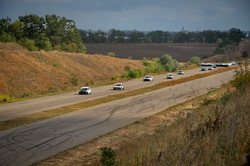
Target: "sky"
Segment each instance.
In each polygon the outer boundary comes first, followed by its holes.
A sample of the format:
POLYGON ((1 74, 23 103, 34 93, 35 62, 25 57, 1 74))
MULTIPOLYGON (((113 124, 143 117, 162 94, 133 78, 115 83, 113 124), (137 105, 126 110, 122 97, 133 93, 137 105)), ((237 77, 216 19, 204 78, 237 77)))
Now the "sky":
POLYGON ((67 19, 74 20, 78 29, 85 30, 91 30, 96 31, 98 30, 107 31, 111 29, 122 30, 127 30, 150 31, 156 30, 169 31, 180 31, 183 29, 189 31, 218 30, 222 31, 231 29, 232 28, 237 28, 243 31, 250 31, 250 0, 0 0, 0 19, 10 17, 12 22, 18 20, 19 16, 34 14, 44 18, 46 14, 54 14, 60 17, 66 17, 67 19))

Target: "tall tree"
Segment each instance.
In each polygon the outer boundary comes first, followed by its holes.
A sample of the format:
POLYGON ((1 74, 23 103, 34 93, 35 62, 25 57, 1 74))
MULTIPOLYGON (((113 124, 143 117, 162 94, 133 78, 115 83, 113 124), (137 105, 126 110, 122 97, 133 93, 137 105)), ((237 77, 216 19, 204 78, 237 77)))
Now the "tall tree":
POLYGON ((33 14, 30 15, 22 16, 19 17, 19 20, 23 23, 23 27, 22 27, 24 32, 24 36, 28 38, 33 39, 37 38, 40 34, 44 32, 45 28, 44 27, 44 18, 38 16, 33 14))
POLYGON ((233 28, 229 30, 229 39, 235 42, 239 42, 243 39, 241 38, 244 38, 244 34, 243 33, 240 29, 234 28, 233 28))

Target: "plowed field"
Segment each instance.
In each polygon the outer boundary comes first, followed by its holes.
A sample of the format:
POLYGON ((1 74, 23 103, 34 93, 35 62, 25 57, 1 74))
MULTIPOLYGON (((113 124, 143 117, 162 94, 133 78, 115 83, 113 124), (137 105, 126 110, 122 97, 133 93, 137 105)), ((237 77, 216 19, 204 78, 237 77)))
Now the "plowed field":
POLYGON ((205 56, 211 56, 217 45, 218 44, 213 44, 191 43, 170 43, 156 44, 152 43, 148 44, 135 44, 127 43, 125 44, 86 44, 87 48, 87 53, 90 54, 102 54, 106 55, 109 52, 114 52, 116 56, 116 57, 125 58, 130 58, 138 60, 138 59, 147 58, 160 57, 165 53, 170 55, 175 59, 176 59, 180 62, 184 62, 188 61, 191 57, 196 56, 200 57, 201 58, 205 56))

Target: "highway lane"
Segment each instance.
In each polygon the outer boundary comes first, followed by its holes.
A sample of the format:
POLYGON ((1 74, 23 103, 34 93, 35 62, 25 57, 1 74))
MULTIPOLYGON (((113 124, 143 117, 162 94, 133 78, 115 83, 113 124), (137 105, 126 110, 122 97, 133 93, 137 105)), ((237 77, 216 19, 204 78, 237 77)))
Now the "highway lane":
POLYGON ((41 160, 85 142, 124 126, 132 123, 147 116, 149 116, 165 109, 169 107, 201 95, 212 89, 219 87, 222 83, 227 82, 233 77, 233 71, 229 71, 223 73, 188 82, 135 96, 130 97, 104 104, 99 105, 60 116, 35 123, 0 132, 0 165, 5 166, 13 166, 20 165, 24 166, 29 165, 37 161, 41 160))
MULTIPOLYGON (((37 98, 28 100, 11 103, 4 104, 0 104, 0 121, 2 121, 15 118, 34 113, 43 111, 57 108, 90 100, 103 97, 110 95, 121 93, 128 91, 146 87, 151 86, 160 82, 167 81, 166 76, 166 74, 163 74, 159 75, 155 75, 154 77, 154 81, 150 82, 146 82, 142 81, 142 78, 138 79, 132 80, 125 82, 125 90, 123 91, 113 91, 112 88, 113 85, 110 85, 94 88, 91 90, 93 91, 91 95, 78 95, 78 91, 74 92, 65 93, 56 95, 37 98)), ((193 69, 185 71, 185 75, 179 75, 175 74, 175 79, 201 73, 200 68, 195 68, 197 69, 193 69)), ((205 71, 208 72, 210 71, 205 71)))

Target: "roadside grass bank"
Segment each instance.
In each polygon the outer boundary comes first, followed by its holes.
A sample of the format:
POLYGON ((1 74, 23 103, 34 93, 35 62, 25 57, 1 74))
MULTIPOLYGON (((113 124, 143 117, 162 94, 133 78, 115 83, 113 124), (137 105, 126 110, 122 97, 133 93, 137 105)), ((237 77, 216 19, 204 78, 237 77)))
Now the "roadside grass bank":
POLYGON ((58 116, 75 111, 82 109, 109 102, 121 99, 128 97, 133 96, 160 89, 165 87, 174 85, 201 78, 220 73, 235 69, 235 67, 231 67, 229 68, 220 68, 216 70, 209 72, 193 75, 195 76, 184 77, 180 79, 169 81, 159 83, 150 87, 135 90, 115 95, 111 95, 109 96, 80 103, 55 109, 45 111, 32 114, 21 117, 0 122, 0 131, 6 130, 20 126, 33 123, 36 122, 46 119, 58 116))
POLYGON ((191 113, 196 112, 203 107, 209 105, 208 103, 216 103, 223 95, 236 91, 229 84, 223 84, 220 89, 213 90, 208 93, 185 102, 171 107, 161 112, 149 117, 145 118, 127 126, 90 141, 87 143, 73 148, 58 154, 42 161, 35 163, 34 166, 53 165, 63 166, 76 165, 87 165, 96 166, 100 165, 101 154, 100 147, 109 147, 115 150, 115 156, 117 165, 157 165, 157 163, 153 164, 158 156, 164 152, 163 145, 169 142, 164 135, 170 131, 170 130, 166 128, 171 128, 171 133, 178 133, 178 127, 177 131, 173 131, 176 126, 180 125, 183 120, 182 119, 190 117, 191 113), (152 150, 155 153, 150 154, 152 150), (148 156, 150 160, 146 160, 148 156))
MULTIPOLYGON (((73 88, 68 90, 53 92, 51 92, 43 94, 33 94, 25 93, 20 97, 14 97, 10 95, 4 94, 0 94, 0 104, 12 103, 13 102, 22 101, 37 98, 47 96, 51 96, 65 93, 79 90, 80 87, 75 87, 73 88)), ((110 85, 119 82, 124 82, 132 79, 134 78, 124 77, 122 76, 127 75, 129 74, 127 73, 120 76, 113 76, 111 77, 113 78, 105 80, 103 78, 102 81, 90 81, 82 85, 83 86, 91 86, 92 88, 101 86, 110 85)), ((180 68, 184 70, 195 69, 193 68, 201 67, 197 65, 192 63, 179 63, 180 68)), ((169 73, 165 71, 165 72, 162 71, 159 73, 156 74, 162 74, 169 73)), ((157 73, 146 73, 149 74, 154 75, 157 73)), ((137 71, 135 70, 130 70, 133 71, 137 71)), ((53 91, 52 88, 51 90, 53 91)))

